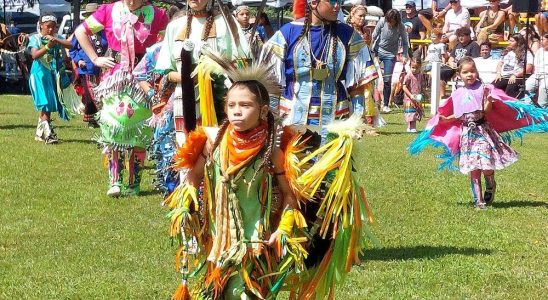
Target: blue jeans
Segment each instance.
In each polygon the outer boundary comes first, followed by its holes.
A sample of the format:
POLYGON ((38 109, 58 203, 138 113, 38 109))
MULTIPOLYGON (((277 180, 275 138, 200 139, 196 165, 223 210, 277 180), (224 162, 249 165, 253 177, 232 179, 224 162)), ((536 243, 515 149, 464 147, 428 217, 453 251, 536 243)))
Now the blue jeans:
POLYGON ((380 55, 378 56, 379 60, 383 63, 383 87, 384 85, 383 94, 383 106, 388 106, 391 92, 391 81, 392 75, 396 61, 396 57, 394 56, 386 56, 380 55))

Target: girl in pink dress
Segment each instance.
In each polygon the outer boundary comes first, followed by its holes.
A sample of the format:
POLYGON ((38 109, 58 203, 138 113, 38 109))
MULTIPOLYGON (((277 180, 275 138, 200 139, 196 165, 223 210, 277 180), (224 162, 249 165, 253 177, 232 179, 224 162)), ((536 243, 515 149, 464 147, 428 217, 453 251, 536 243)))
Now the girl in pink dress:
POLYGON ((161 9, 156 8, 145 0, 125 0, 108 4, 104 4, 78 27, 75 34, 82 48, 96 66, 103 68, 103 73, 100 84, 94 90, 95 98, 103 104, 98 121, 101 128, 101 133, 97 140, 103 147, 103 153, 109 158, 109 173, 110 177, 107 195, 113 197, 117 197, 121 195, 138 195, 140 190, 140 177, 146 154, 145 149, 149 145, 152 135, 152 131, 146 124, 146 120, 152 115, 148 105, 149 95, 145 95, 139 87, 132 74, 134 68, 145 53, 146 48, 157 42, 159 36, 164 30, 168 22, 167 14, 161 9), (105 32, 108 45, 107 55, 102 57, 97 54, 87 37, 102 30, 105 32), (124 164, 125 159, 129 175, 128 184, 122 191, 122 172, 124 164))
POLYGON ((421 72, 421 63, 419 60, 413 59, 410 64, 410 71, 405 75, 402 89, 404 93, 404 116, 405 120, 408 124, 407 128, 407 132, 416 133, 416 122, 421 120, 423 114, 422 107, 420 103, 422 99, 421 91, 423 80, 423 75, 421 72))
POLYGON ((456 119, 461 120, 463 124, 460 141, 460 149, 459 168, 462 174, 470 173, 471 187, 475 206, 480 209, 485 209, 487 204, 493 202, 496 185, 493 173, 510 165, 517 161, 517 154, 485 120, 485 116, 491 112, 493 99, 490 95, 493 85, 484 85, 478 79, 478 73, 473 58, 463 58, 458 68, 458 72, 465 85, 452 93, 453 103, 453 115, 441 117, 447 121, 456 119), (482 172, 485 178, 486 184, 485 195, 482 195, 482 187, 481 176, 482 172))

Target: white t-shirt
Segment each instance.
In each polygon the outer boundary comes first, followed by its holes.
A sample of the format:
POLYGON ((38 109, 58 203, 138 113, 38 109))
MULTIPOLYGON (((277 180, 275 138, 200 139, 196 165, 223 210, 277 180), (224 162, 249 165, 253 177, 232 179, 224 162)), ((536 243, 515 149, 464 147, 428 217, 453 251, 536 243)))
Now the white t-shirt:
POLYGON ((479 75, 480 79, 485 83, 491 83, 495 80, 496 76, 496 72, 497 66, 500 61, 501 60, 497 59, 489 58, 485 59, 481 57, 477 57, 479 58, 474 58, 479 75))
POLYGON ((445 24, 448 25, 448 31, 446 32, 450 32, 455 33, 456 30, 462 27, 469 27, 470 25, 470 15, 467 9, 463 7, 461 7, 460 11, 456 12, 452 9, 451 9, 446 13, 445 18, 445 24))
POLYGON ((540 48, 536 53, 534 59, 534 74, 537 75, 546 76, 548 73, 548 51, 543 48, 540 48))
POLYGON ((426 61, 431 62, 441 62, 442 60, 442 54, 446 52, 446 44, 439 42, 441 43, 431 44, 428 47, 426 61))
MULTIPOLYGON (((510 51, 501 59, 503 60, 503 64, 501 72, 501 76, 505 78, 507 78, 516 73, 524 68, 524 60, 518 61, 518 60, 514 51, 510 51)), ((528 51, 527 56, 527 63, 532 65, 533 61, 533 57, 532 53, 528 51)))

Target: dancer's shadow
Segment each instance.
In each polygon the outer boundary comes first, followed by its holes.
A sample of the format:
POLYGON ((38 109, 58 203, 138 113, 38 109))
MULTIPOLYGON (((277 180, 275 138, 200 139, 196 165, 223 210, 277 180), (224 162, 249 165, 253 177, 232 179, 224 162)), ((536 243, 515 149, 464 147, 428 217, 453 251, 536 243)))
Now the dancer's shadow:
POLYGON ((491 255, 492 250, 484 248, 456 247, 450 246, 432 246, 418 245, 420 246, 406 247, 382 248, 366 249, 361 257, 365 261, 369 260, 384 261, 410 260, 429 259, 433 259, 449 255, 464 255, 468 256, 479 255, 491 255))
POLYGON ((154 189, 150 189, 152 190, 148 190, 140 191, 139 196, 143 196, 156 195, 160 195, 162 192, 158 190, 154 189))
POLYGON ((62 142, 65 143, 72 143, 89 144, 97 144, 97 142, 90 139, 62 139, 62 142))
POLYGON ((548 202, 536 201, 529 201, 517 200, 505 202, 498 202, 495 200, 491 205, 492 207, 497 208, 514 208, 537 207, 541 207, 548 208, 548 202))
MULTIPOLYGON (((0 130, 4 130, 23 129, 36 129, 36 125, 24 124, 11 124, 9 125, 4 125, 0 126, 0 130)), ((55 125, 54 127, 55 129, 60 128, 66 128, 69 126, 62 126, 64 125, 58 126, 60 125, 55 125)))
POLYGON ((6 125, 0 126, 0 130, 5 130, 22 129, 36 129, 36 125, 20 124, 9 124, 11 125, 6 125))
MULTIPOLYGON (((412 137, 416 137, 417 134, 414 134, 408 133, 404 131, 395 131, 391 132, 383 131, 378 131, 377 134, 378 132, 380 136, 387 135, 385 136, 398 135, 407 135, 412 137)), ((420 133, 419 131, 418 133, 420 133)))

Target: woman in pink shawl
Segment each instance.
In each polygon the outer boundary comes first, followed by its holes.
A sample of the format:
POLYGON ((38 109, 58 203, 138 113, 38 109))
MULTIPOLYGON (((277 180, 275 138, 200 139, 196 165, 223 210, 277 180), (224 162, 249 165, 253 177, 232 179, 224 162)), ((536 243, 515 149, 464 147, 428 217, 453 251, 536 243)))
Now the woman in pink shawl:
POLYGON ((409 150, 412 154, 417 154, 429 145, 437 146, 444 145, 448 151, 442 156, 448 160, 441 167, 449 165, 453 160, 458 158, 460 171, 465 174, 470 173, 472 193, 475 207, 483 209, 494 200, 496 185, 494 175, 495 171, 507 167, 517 161, 518 157, 516 152, 507 144, 511 139, 509 132, 514 130, 514 136, 521 137, 522 133, 533 131, 548 131, 548 111, 536 108, 506 96, 502 91, 495 88, 491 85, 483 85, 479 79, 478 74, 473 58, 465 57, 459 63, 458 72, 465 85, 453 92, 451 96, 445 104, 441 106, 437 114, 429 122, 425 131, 410 145, 409 150), (486 185, 484 194, 482 194, 481 173, 485 176, 486 185))
POLYGON ((153 6, 145 0, 125 0, 103 5, 77 28, 75 34, 82 48, 96 66, 103 68, 103 73, 99 86, 94 89, 95 98, 103 104, 98 121, 101 128, 101 133, 98 141, 104 148, 103 153, 109 157, 109 173, 110 177, 107 195, 115 198, 122 194, 129 195, 137 195, 140 190, 140 175, 146 154, 145 149, 149 144, 152 134, 151 129, 146 125, 146 121, 152 114, 148 107, 147 96, 140 89, 132 74, 133 69, 145 53, 146 48, 152 46, 163 32, 168 22, 168 17, 164 11, 153 6), (102 30, 105 32, 108 45, 107 56, 99 57, 87 37, 102 30), (122 172, 125 157, 127 163, 129 175, 127 187, 122 191, 122 172))

